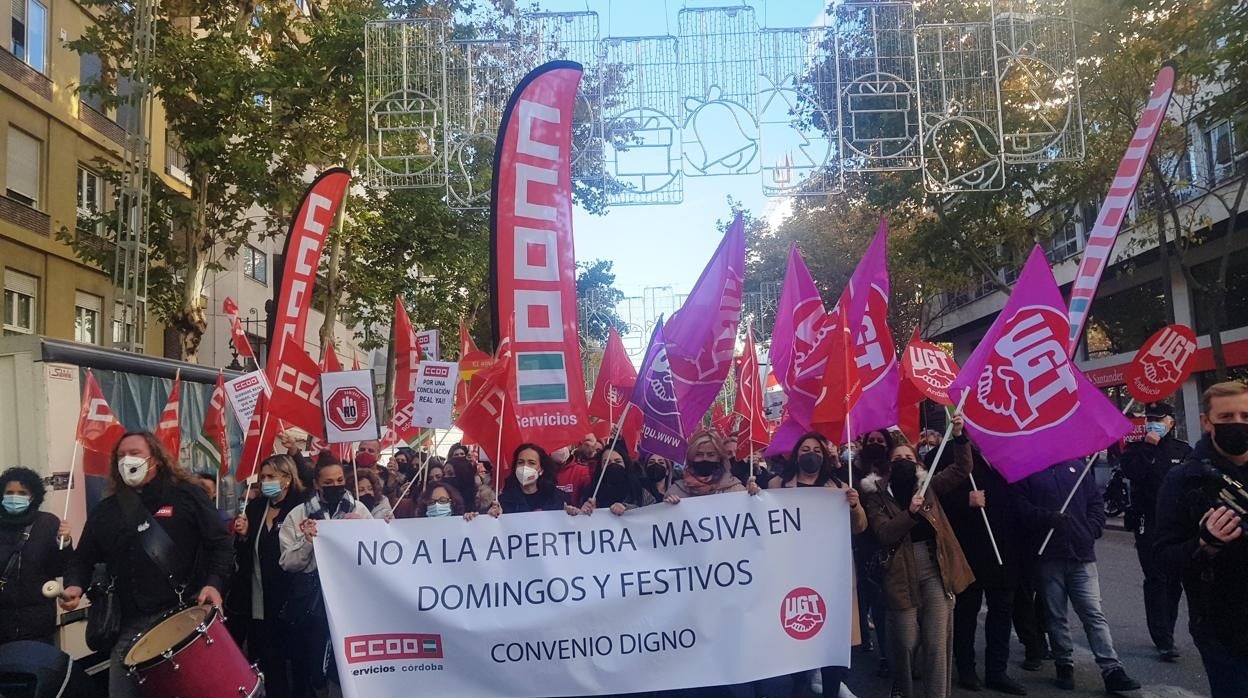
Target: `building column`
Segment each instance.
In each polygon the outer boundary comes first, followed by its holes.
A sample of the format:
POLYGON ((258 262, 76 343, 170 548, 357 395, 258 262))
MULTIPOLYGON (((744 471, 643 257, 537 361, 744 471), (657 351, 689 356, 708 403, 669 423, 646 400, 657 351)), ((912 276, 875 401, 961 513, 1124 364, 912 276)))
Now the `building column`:
MULTIPOLYGON (((1175 397, 1175 401, 1183 407, 1184 425, 1186 432, 1186 440, 1193 443, 1200 438, 1199 409, 1200 390, 1195 376, 1186 381, 1179 392, 1175 397)), ((1174 322, 1194 328, 1194 317, 1189 287, 1181 269, 1177 263, 1172 265, 1169 282, 1174 306, 1174 322)))

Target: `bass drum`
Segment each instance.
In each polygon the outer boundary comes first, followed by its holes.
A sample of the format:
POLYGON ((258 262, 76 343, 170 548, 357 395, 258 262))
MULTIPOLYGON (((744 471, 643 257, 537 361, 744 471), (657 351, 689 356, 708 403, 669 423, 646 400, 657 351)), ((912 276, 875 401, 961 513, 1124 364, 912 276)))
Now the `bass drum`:
POLYGON ((225 628, 218 608, 206 606, 198 606, 174 612, 160 620, 154 627, 138 636, 122 661, 129 672, 137 677, 142 694, 148 698, 256 698, 264 695, 262 675, 254 664, 248 662, 225 628))

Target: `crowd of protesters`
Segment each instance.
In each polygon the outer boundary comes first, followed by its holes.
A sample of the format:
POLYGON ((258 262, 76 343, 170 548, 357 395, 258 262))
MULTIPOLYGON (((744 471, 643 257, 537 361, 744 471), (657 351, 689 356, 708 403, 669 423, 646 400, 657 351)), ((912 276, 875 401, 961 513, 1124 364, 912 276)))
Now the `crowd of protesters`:
MULTIPOLYGON (((45 484, 32 470, 16 466, 0 473, 0 641, 55 642, 55 603, 41 591, 46 580, 64 577, 61 608, 76 609, 98 563, 117 591, 122 629, 110 651, 109 696, 140 696, 136 679, 122 663, 131 640, 174 609, 197 603, 223 608, 231 635, 264 673, 266 696, 321 696, 335 681, 335 665, 312 545, 322 520, 506 516, 548 510, 582 517, 603 509, 618 517, 640 507, 678 505, 683 498, 799 487, 823 487, 844 495, 849 507, 855 560, 852 643, 863 653, 877 652, 879 675, 892 678, 892 696, 948 697, 955 682, 966 690, 1026 695, 1026 688, 1008 673, 1011 630, 1026 648, 1022 668, 1035 672, 1051 660, 1057 688, 1075 689, 1074 654, 1066 611, 1073 605, 1109 693, 1140 688, 1119 660, 1101 602, 1094 547, 1105 525, 1105 505, 1093 479, 1079 479, 1083 461, 1064 461, 1011 486, 982 458, 955 415, 943 450, 940 432, 925 431, 915 444, 897 432, 873 431, 839 446, 817 432, 803 435, 789 453, 768 459, 755 452, 741 460, 736 439, 709 429, 691 435, 684 463, 634 451, 618 437, 603 442, 593 435, 552 452, 528 442, 513 450, 503 483, 471 447, 455 443, 444 458, 402 447, 385 462, 378 442, 359 443, 353 462, 343 463, 325 451, 311 460, 286 436, 284 452, 264 459, 241 515, 222 517, 215 507, 215 481, 191 476, 147 433, 126 433, 113 450, 107 495, 92 511, 75 546, 68 526, 42 509, 45 484), (167 575, 144 550, 132 530, 136 520, 160 527, 172 544, 167 575), (981 606, 985 605, 982 679, 976 647, 981 606)), ((1248 465, 1248 386, 1233 382, 1214 385, 1202 395, 1201 438, 1194 449, 1174 437, 1173 409, 1161 402, 1146 406, 1146 437, 1121 449, 1120 461, 1135 489, 1128 521, 1139 551, 1148 628, 1161 661, 1178 661, 1174 638, 1179 596, 1187 592, 1192 632, 1215 698, 1248 696, 1248 551, 1242 519, 1217 499, 1209 477, 1223 471, 1242 482, 1248 465)), ((847 695, 845 666, 739 685, 663 692, 664 697, 847 695)))

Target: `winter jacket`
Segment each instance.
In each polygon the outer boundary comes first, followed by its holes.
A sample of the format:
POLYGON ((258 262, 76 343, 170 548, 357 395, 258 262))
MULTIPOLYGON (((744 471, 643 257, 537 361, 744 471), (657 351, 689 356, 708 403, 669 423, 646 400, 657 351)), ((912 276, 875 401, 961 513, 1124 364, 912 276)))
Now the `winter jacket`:
POLYGON ((557 488, 565 494, 570 505, 579 507, 592 491, 593 485, 591 478, 591 467, 585 463, 577 461, 573 461, 565 464, 556 475, 557 488))
POLYGON ((20 640, 46 640, 56 633, 56 601, 43 597, 42 590, 44 583, 63 575, 72 554, 72 546, 58 551, 57 534, 61 521, 51 513, 36 511, 19 517, 0 514, 0 575, 2 575, 26 528, 30 525, 30 535, 22 549, 20 557, 0 594, 0 644, 20 640))
POLYGON ((667 496, 675 496, 681 498, 729 492, 737 492, 747 490, 743 484, 728 471, 723 472, 718 480, 709 484, 704 484, 695 477, 690 469, 686 467, 682 478, 673 480, 666 493, 667 496))
POLYGON ((964 436, 956 438, 951 446, 954 452, 954 464, 935 471, 924 508, 914 516, 908 510, 909 503, 899 504, 887 488, 887 481, 873 475, 861 481, 862 501, 871 529, 883 550, 895 549, 885 575, 883 591, 889 610, 906 610, 921 606, 921 596, 917 569, 910 532, 922 516, 934 528, 938 564, 946 591, 951 594, 958 594, 976 580, 941 505, 939 498, 961 484, 972 470, 971 442, 964 436))
MULTIPOLYGON (((64 586, 88 588, 95 564, 105 562, 109 575, 114 578, 123 619, 155 614, 175 608, 182 603, 169 580, 144 551, 136 528, 125 525, 121 506, 116 494, 101 500, 89 516, 65 577, 64 586)), ((181 481, 167 482, 157 479, 145 486, 138 494, 141 506, 168 535, 174 546, 173 576, 186 582, 185 594, 192 600, 203 586, 211 586, 224 594, 233 569, 233 552, 229 536, 220 523, 217 511, 199 486, 181 481)))
MULTIPOLYGON (((1061 523, 1056 527, 1041 559, 1083 562, 1095 562, 1095 541, 1101 537, 1106 520, 1104 500, 1090 472, 1073 496, 1061 523)), ((1030 544, 1034 544, 1036 551, 1055 521, 1055 515, 1075 486, 1085 466, 1085 460, 1073 459, 1053 465, 1015 484, 1016 506, 1023 521, 1031 534, 1030 544)))
POLYGON ((1154 551, 1162 568, 1181 571, 1189 608, 1190 632, 1197 641, 1214 641, 1248 662, 1248 551, 1248 536, 1243 536, 1219 550, 1212 551, 1200 545, 1201 521, 1208 511, 1219 506, 1215 478, 1219 468, 1248 486, 1248 466, 1235 466, 1215 452, 1207 435, 1196 446, 1192 454, 1183 464, 1170 470, 1163 481, 1158 497, 1156 538, 1154 551))
MULTIPOLYGON (((1029 538, 1024 522, 1019 519, 1016 495, 1002 476, 989 466, 976 450, 973 457, 973 476, 979 489, 984 491, 986 505, 983 510, 969 505, 969 497, 972 486, 969 478, 941 496, 942 506, 978 583, 986 589, 1012 589, 1018 586, 1024 570, 1023 558, 1034 553, 1026 545, 1029 538), (1002 561, 998 562, 984 522, 986 512, 1002 561)), ((941 461, 949 460, 947 449, 941 461)))
POLYGON ((349 492, 344 494, 337 509, 331 515, 318 495, 314 494, 303 505, 295 507, 287 516, 279 530, 279 540, 280 548, 279 565, 283 570, 293 573, 312 573, 317 571, 313 542, 304 535, 302 524, 309 519, 323 520, 328 519, 338 520, 353 512, 357 518, 366 519, 372 518, 368 508, 356 499, 349 492))
POLYGON ((1127 444, 1119 460, 1123 473, 1131 482, 1131 504, 1124 521, 1125 526, 1139 535, 1155 534, 1155 518, 1158 494, 1163 480, 1171 468, 1181 465, 1191 454, 1192 448, 1187 442, 1174 438, 1171 431, 1156 445, 1141 441, 1127 444))
POLYGON ((532 495, 526 495, 520 487, 514 485, 505 487, 499 501, 502 511, 507 514, 516 513, 525 513, 539 511, 563 511, 565 506, 569 503, 568 495, 562 490, 554 488, 547 492, 538 491, 532 495))

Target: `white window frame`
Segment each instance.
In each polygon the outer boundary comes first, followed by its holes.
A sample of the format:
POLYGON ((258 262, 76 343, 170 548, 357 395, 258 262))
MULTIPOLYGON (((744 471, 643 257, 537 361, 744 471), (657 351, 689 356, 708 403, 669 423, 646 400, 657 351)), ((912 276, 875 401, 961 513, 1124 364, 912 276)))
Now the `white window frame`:
POLYGON ((22 42, 18 41, 18 36, 11 31, 10 42, 10 51, 33 69, 45 75, 49 72, 48 67, 50 24, 49 3, 45 0, 12 0, 10 14, 10 28, 15 22, 20 22, 23 31, 22 42), (32 7, 39 7, 43 19, 42 26, 35 28, 41 35, 41 40, 35 48, 41 49, 35 53, 36 60, 32 60, 31 44, 32 26, 31 21, 32 7), (17 15, 20 10, 22 16, 17 15))
POLYGON ((268 285, 268 254, 262 250, 246 243, 243 248, 244 260, 243 258, 242 270, 245 277, 261 284, 268 285), (258 276, 255 273, 257 256, 261 262, 262 273, 258 276), (247 272, 250 264, 252 272, 247 272))
POLYGON ((42 178, 43 152, 44 141, 10 123, 7 130, 6 156, 7 160, 5 190, 6 196, 33 208, 39 209, 42 178), (33 160, 35 169, 33 178, 26 182, 15 181, 18 173, 28 172, 31 159, 33 160), (23 138, 33 143, 34 150, 33 157, 28 147, 18 147, 23 138))
MULTIPOLYGON (((105 190, 105 182, 101 175, 79 164, 77 176, 76 205, 77 216, 81 219, 95 218, 104 212, 105 190), (95 191, 94 196, 89 195, 88 184, 94 181, 95 191)), ((102 220, 95 223, 93 232, 98 235, 102 234, 104 222, 102 220)))
POLYGON ((6 267, 4 271, 4 287, 3 328, 4 334, 35 334, 38 326, 38 278, 6 267), (30 326, 24 326, 18 323, 19 318, 9 316, 10 297, 27 298, 30 304, 30 326))
POLYGON ((87 344, 100 344, 103 297, 75 290, 75 341, 87 344), (85 326, 84 320, 88 317, 92 318, 89 330, 85 326))
POLYGON ((145 303, 136 304, 135 315, 132 322, 123 324, 126 307, 122 301, 115 301, 111 325, 111 337, 113 346, 128 346, 127 336, 133 333, 135 351, 142 351, 144 347, 144 336, 145 330, 144 315, 146 311, 145 303))

